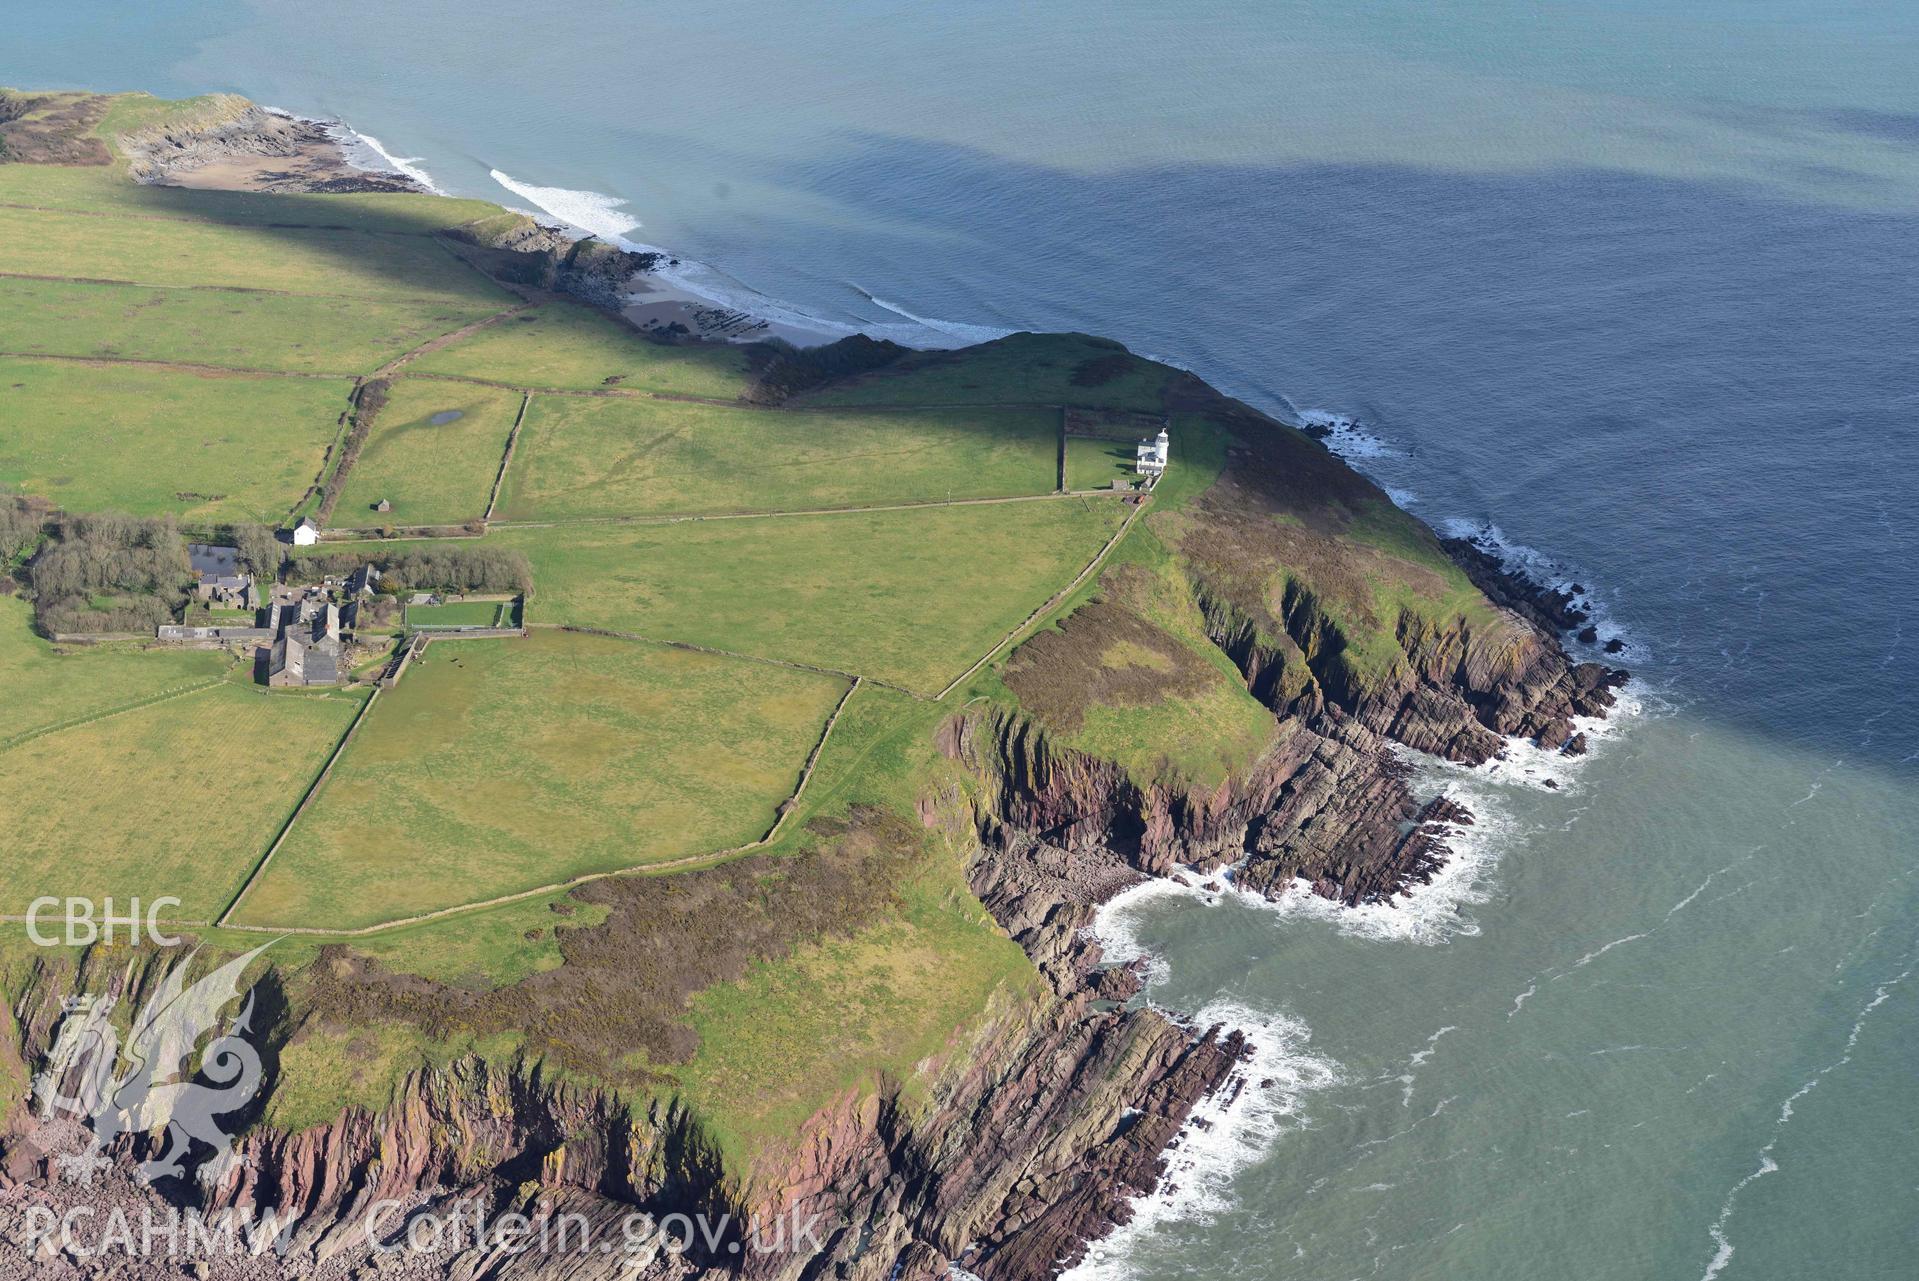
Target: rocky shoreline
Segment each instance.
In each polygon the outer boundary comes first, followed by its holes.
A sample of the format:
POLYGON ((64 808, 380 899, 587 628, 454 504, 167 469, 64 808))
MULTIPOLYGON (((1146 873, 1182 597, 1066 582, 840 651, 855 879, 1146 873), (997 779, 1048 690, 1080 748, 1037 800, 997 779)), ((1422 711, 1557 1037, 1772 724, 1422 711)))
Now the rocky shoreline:
POLYGON ((427 188, 407 175, 366 169, 351 163, 338 126, 267 109, 242 99, 217 96, 199 118, 181 124, 156 126, 122 135, 118 140, 134 179, 146 184, 284 194, 342 194, 376 192, 427 192, 427 188))

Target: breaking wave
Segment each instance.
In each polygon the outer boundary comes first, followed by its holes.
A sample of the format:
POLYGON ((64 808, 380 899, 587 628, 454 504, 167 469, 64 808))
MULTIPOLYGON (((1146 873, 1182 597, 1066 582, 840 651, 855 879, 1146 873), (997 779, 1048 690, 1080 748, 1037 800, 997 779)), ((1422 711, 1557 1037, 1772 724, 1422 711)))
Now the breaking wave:
POLYGON ((1309 1048, 1310 1033, 1303 1023, 1285 1016, 1263 1013, 1229 1000, 1219 1000, 1180 1022, 1198 1031, 1218 1025, 1246 1033, 1249 1053, 1219 1090, 1198 1104, 1165 1156, 1165 1171, 1156 1188, 1131 1202, 1132 1218, 1091 1246, 1082 1262, 1062 1275, 1062 1281, 1119 1281, 1134 1274, 1129 1259, 1137 1242, 1169 1222, 1204 1223, 1230 1207, 1233 1178, 1269 1153, 1277 1136, 1298 1126, 1305 1096, 1340 1083, 1338 1064, 1309 1048))
MULTIPOLYGON (((871 304, 901 317, 933 333, 953 340, 961 346, 991 341, 1009 336, 1019 331, 1009 328, 937 319, 918 315, 855 284, 853 288, 871 304)), ((939 345, 922 343, 913 345, 939 345)))
POLYGON ((639 219, 621 208, 627 203, 623 198, 595 192, 533 185, 514 178, 497 169, 489 169, 493 180, 567 228, 591 235, 630 251, 643 251, 648 248, 626 239, 626 234, 642 226, 639 219))

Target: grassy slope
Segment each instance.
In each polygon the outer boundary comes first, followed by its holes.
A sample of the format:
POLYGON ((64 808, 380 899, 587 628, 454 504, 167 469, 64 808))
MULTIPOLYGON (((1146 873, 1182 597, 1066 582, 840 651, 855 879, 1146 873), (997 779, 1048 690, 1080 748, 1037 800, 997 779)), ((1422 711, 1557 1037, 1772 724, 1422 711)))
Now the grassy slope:
POLYGON ((749 355, 739 347, 669 347, 638 339, 635 330, 592 308, 565 302, 548 302, 529 312, 508 319, 425 356, 412 367, 417 372, 475 377, 515 385, 587 390, 608 386, 719 399, 735 399, 745 390, 749 355))
POLYGON ((1136 452, 1134 446, 1118 441, 1077 437, 1068 439, 1066 446, 1066 487, 1070 490, 1108 489, 1115 479, 1125 482, 1130 486, 1137 478, 1135 467, 1136 452))
POLYGON ((348 383, 341 380, 206 375, 155 368, 0 358, 0 486, 46 497, 71 510, 118 510, 142 516, 174 511, 193 518, 278 520, 314 480, 347 402, 348 383))
POLYGON ((0 351, 39 355, 96 356, 299 372, 362 373, 490 312, 491 305, 441 301, 418 302, 359 298, 317 298, 246 292, 0 278, 0 351))
POLYGON ((752 842, 773 824, 776 806, 793 792, 801 763, 846 686, 831 678, 668 648, 548 631, 520 641, 444 642, 431 647, 399 686, 383 695, 319 796, 241 909, 242 922, 350 928, 569 879, 580 874, 691 855, 752 842))
POLYGON ((1018 335, 958 352, 916 352, 881 370, 830 385, 803 398, 806 404, 947 404, 1014 403, 1060 404, 1157 411, 1160 389, 1172 372, 1165 366, 1128 354, 1118 343, 1082 335, 1018 335))
POLYGON ((1157 488, 1150 516, 1115 549, 1096 584, 1083 588, 1025 641, 1046 632, 1046 640, 1022 646, 980 681, 984 695, 1011 706, 1022 706, 1037 716, 1059 744, 1118 762, 1143 784, 1157 781, 1209 790, 1230 777, 1242 776, 1282 732, 1272 714, 1248 694, 1232 661, 1208 639, 1178 558, 1156 534, 1215 479, 1225 460, 1226 433, 1205 419, 1182 419, 1176 426, 1175 465, 1157 488))
POLYGON ((112 217, 0 206, 0 271, 19 274, 120 281, 151 285, 262 289, 316 295, 422 299, 506 307, 512 298, 467 268, 442 246, 427 238, 312 227, 276 227, 117 216, 112 217))
POLYGON ((277 195, 146 186, 131 183, 118 168, 72 168, 0 163, 0 204, 95 215, 164 219, 257 228, 300 226, 364 231, 395 235, 425 236, 498 212, 497 207, 480 201, 402 194, 333 195, 277 195))
POLYGON ((1120 504, 1110 500, 1061 499, 839 515, 653 525, 603 525, 499 530, 489 540, 525 550, 533 562, 536 586, 530 621, 584 624, 854 672, 935 693, 1083 567, 1124 518, 1120 504))
POLYGON ((24 905, 37 895, 179 897, 183 919, 210 919, 245 878, 342 734, 359 704, 356 696, 273 695, 236 683, 225 684, 37 737, 24 747, 0 753, 0 831, 6 831, 8 856, 0 870, 0 899, 24 905))
POLYGON ((343 528, 369 528, 378 526, 455 524, 484 516, 510 431, 522 404, 519 394, 488 387, 404 378, 393 381, 385 406, 379 411, 368 439, 348 477, 330 523, 343 528), (435 426, 430 418, 443 411, 459 411, 461 418, 435 426), (383 497, 393 505, 390 514, 372 510, 383 497))
POLYGON ((501 513, 507 520, 794 509, 1046 493, 1056 488, 1058 411, 1014 409, 899 413, 794 413, 628 398, 535 397, 508 479, 501 513))

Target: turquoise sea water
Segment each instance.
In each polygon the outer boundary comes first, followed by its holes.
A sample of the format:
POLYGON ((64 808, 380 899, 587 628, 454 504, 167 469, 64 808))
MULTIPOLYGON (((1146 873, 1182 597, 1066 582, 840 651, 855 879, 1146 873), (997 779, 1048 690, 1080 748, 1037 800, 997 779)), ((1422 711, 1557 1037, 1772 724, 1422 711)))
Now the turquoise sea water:
POLYGON ((1638 706, 1582 765, 1516 760, 1501 774, 1433 771, 1483 816, 1444 883, 1406 908, 1352 916, 1151 892, 1108 914, 1109 938, 1159 956, 1158 1002, 1259 1027, 1266 1080, 1180 1153, 1176 1186, 1094 1256, 1086 1275, 1152 1278, 1901 1278, 1919 1274, 1919 577, 1911 498, 1919 472, 1919 6, 1887 2, 1188 4, 793 5, 756 11, 647 4, 333 3, 159 0, 10 12, 0 81, 188 92, 225 87, 295 111, 339 115, 450 189, 549 210, 706 263, 695 284, 903 338, 949 342, 1018 327, 1105 331, 1279 412, 1337 415, 1341 446, 1434 524, 1472 528, 1586 586, 1641 677, 1638 706))

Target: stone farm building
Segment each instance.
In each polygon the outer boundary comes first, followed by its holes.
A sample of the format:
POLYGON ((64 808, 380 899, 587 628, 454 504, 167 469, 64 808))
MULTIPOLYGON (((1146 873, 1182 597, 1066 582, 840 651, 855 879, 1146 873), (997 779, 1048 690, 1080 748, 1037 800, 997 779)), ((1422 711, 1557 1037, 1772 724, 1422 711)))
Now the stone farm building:
POLYGON ((213 605, 244 609, 257 609, 258 599, 252 577, 242 570, 238 548, 191 543, 187 547, 190 567, 196 578, 195 593, 198 599, 213 605))
POLYGON ((342 618, 340 607, 325 598, 304 595, 276 601, 271 607, 267 628, 276 636, 268 655, 267 684, 274 687, 322 686, 339 684, 342 674, 343 643, 341 638, 342 618))

